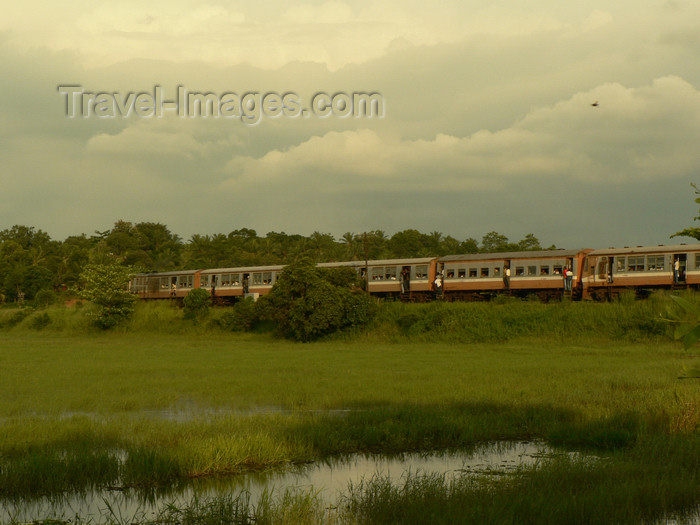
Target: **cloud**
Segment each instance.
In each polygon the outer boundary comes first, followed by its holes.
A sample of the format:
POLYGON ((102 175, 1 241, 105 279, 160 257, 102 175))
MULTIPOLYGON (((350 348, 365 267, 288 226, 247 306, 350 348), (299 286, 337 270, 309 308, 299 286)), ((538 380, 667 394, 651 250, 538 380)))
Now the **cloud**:
POLYGON ((618 84, 605 84, 548 107, 537 108, 507 128, 497 131, 481 130, 463 138, 439 133, 432 139, 411 140, 366 129, 327 133, 283 150, 273 150, 260 157, 236 156, 227 163, 226 169, 233 174, 228 186, 259 183, 286 183, 318 175, 319 191, 337 192, 352 187, 388 190, 392 185, 400 184, 403 190, 420 191, 428 187, 434 190, 475 191, 501 189, 515 179, 533 180, 567 178, 593 184, 627 184, 645 180, 687 176, 700 166, 700 154, 696 145, 700 140, 700 91, 679 77, 663 77, 647 86, 628 88, 618 84))

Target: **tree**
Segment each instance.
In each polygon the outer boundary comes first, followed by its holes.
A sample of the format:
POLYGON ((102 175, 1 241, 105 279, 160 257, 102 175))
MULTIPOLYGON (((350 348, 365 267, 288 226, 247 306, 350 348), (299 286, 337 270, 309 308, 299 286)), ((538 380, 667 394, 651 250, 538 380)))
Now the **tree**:
MULTIPOLYGON (((694 227, 690 227, 676 233, 670 236, 670 238, 681 236, 682 237, 690 237, 700 241, 700 228, 694 227)), ((691 183, 691 185, 694 189, 696 195, 700 195, 700 190, 695 183, 691 183)), ((700 204, 700 196, 694 199, 696 203, 700 204)), ((700 220, 700 216, 696 216, 693 220, 700 220)))
POLYGON ((459 244, 459 248, 458 253, 478 253, 479 249, 478 248, 478 242, 473 238, 467 238, 466 240, 459 244))
POLYGON ((539 241, 535 236, 531 233, 526 235, 526 237, 520 241, 517 245, 517 251, 538 250, 542 249, 540 245, 539 241))
POLYGON ((481 251, 486 253, 501 252, 509 251, 510 248, 507 237, 496 232, 492 231, 483 236, 481 251))
POLYGON ((310 259, 304 259, 287 266, 273 287, 270 294, 259 300, 260 317, 276 323, 278 331, 282 336, 300 341, 310 341, 344 328, 363 325, 369 322, 374 314, 374 302, 359 290, 356 272, 351 268, 318 269, 310 259))
POLYGON ((396 233, 392 236, 388 242, 389 249, 391 250, 391 256, 399 258, 418 257, 430 255, 434 255, 436 252, 428 253, 433 240, 428 236, 414 229, 407 229, 396 233))
POLYGON ((113 327, 130 316, 133 311, 136 298, 127 289, 128 283, 133 274, 132 268, 113 263, 104 264, 87 264, 81 275, 84 286, 80 293, 81 297, 93 303, 95 309, 91 314, 96 325, 103 329, 108 329, 113 327))
POLYGON ((211 296, 204 288, 195 288, 188 292, 188 293, 183 300, 183 304, 186 318, 195 320, 199 320, 205 317, 208 312, 211 301, 211 296))

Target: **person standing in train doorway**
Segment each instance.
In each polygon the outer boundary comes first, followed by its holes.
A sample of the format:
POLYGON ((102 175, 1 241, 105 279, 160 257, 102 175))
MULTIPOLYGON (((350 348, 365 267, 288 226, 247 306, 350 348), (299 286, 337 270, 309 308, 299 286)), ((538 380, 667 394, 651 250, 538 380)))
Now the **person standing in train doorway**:
POLYGON ((674 284, 678 284, 679 282, 679 275, 680 265, 679 260, 676 256, 673 266, 674 284))
POLYGON ((503 278, 504 288, 508 292, 510 288, 510 267, 508 266, 504 266, 503 278))
POLYGON ((407 268, 403 268, 400 275, 401 277, 401 293, 408 293, 410 290, 410 272, 407 268))

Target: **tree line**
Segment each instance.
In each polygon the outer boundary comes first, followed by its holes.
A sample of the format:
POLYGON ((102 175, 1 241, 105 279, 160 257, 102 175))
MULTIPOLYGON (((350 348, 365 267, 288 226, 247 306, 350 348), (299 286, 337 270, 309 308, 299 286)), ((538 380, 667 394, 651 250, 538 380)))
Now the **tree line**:
POLYGON ((542 249, 539 240, 531 233, 518 242, 512 242, 504 235, 494 232, 485 234, 480 242, 470 237, 462 241, 436 231, 426 234, 413 229, 407 229, 388 236, 382 229, 360 233, 346 233, 336 240, 332 234, 315 232, 308 236, 272 231, 261 237, 255 230, 246 228, 211 235, 195 234, 185 241, 163 224, 150 222, 134 223, 119 219, 110 230, 95 231, 93 235, 72 235, 62 241, 54 240, 44 231, 28 226, 19 225, 0 231, 0 300, 33 299, 40 290, 59 290, 82 287, 81 274, 88 264, 105 264, 117 262, 138 272, 156 272, 186 269, 287 264, 303 259, 319 262, 353 260, 440 256, 452 254, 534 250, 542 249))

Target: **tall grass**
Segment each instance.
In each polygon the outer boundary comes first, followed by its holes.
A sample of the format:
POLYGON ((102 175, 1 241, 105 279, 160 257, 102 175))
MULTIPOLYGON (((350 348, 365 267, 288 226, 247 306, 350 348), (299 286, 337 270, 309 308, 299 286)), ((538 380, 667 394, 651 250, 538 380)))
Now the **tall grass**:
MULTIPOLYGON (((439 301, 425 304, 381 303, 378 317, 370 327, 333 336, 332 339, 353 339, 359 337, 368 342, 386 342, 407 341, 424 342, 489 343, 528 339, 562 342, 577 341, 599 341, 652 342, 671 339, 675 326, 668 320, 670 313, 678 309, 666 292, 656 292, 649 299, 636 301, 633 296, 625 295, 619 300, 609 303, 574 302, 566 301, 545 304, 508 297, 499 297, 488 303, 448 303, 439 301)), ((164 301, 138 301, 134 316, 113 330, 118 333, 138 333, 189 334, 224 333, 231 329, 229 321, 231 307, 212 308, 205 319, 186 319, 176 302, 164 301)), ((51 333, 65 333, 78 334, 99 333, 86 314, 91 306, 70 308, 55 306, 39 310, 8 308, 0 309, 0 330, 19 332, 45 331, 51 333)), ((700 296, 686 292, 685 297, 700 306, 700 296)))
MULTIPOLYGON (((523 339, 531 339, 566 342, 571 341, 622 341, 631 342, 644 341, 653 342, 672 338, 674 326, 667 319, 669 311, 675 308, 666 293, 655 293, 649 299, 636 301, 626 296, 621 300, 607 303, 573 302, 567 301, 545 304, 535 301, 525 301, 515 298, 503 297, 488 303, 454 303, 436 302, 424 304, 385 303, 380 310, 380 315, 375 324, 364 336, 369 340, 383 340, 429 342, 494 343, 523 339)), ((693 301, 699 301, 692 295, 693 301)))
POLYGON ((578 525, 582 523, 604 523, 627 524, 653 523, 664 515, 676 515, 680 523, 694 523, 700 515, 698 475, 700 464, 691 456, 699 450, 700 442, 697 436, 679 445, 666 435, 643 443, 630 455, 618 454, 598 461, 562 456, 534 467, 520 468, 514 476, 490 478, 467 477, 450 479, 437 475, 409 474, 399 481, 377 476, 351 487, 345 501, 348 513, 361 523, 378 524, 496 523, 513 525, 550 523, 578 525))

